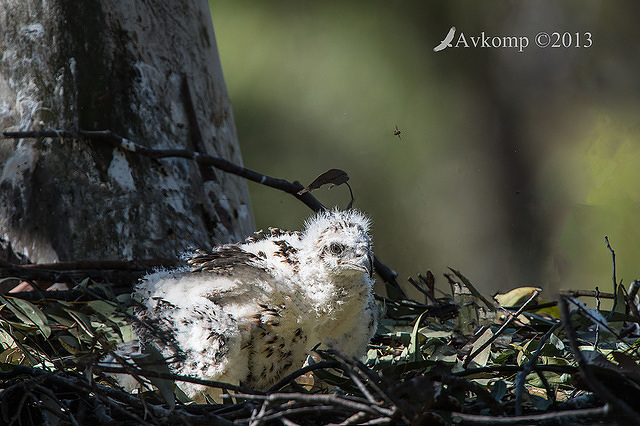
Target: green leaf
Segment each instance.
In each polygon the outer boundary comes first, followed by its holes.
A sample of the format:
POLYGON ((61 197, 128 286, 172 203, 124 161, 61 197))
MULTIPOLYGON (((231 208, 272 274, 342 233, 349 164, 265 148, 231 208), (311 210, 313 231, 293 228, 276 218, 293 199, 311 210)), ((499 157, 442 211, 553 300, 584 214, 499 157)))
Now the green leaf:
POLYGON ((450 337, 454 334, 452 330, 433 330, 428 327, 424 327, 419 330, 419 333, 428 338, 445 338, 445 339, 450 337))
POLYGON ((125 294, 117 295, 116 300, 120 303, 125 306, 130 306, 134 304, 131 294, 127 293, 123 293, 125 294))
POLYGON ((103 284, 104 283, 94 282, 96 281, 92 282, 90 288, 92 289, 94 288, 102 291, 106 296, 109 300, 114 300, 117 298, 116 297, 111 286, 103 284))
POLYGON ((129 324, 122 326, 119 328, 120 334, 124 343, 131 341, 137 338, 137 337, 133 331, 133 328, 129 324))
POLYGON ((420 332, 419 334, 420 326, 423 317, 427 312, 426 310, 418 317, 414 326, 413 330, 411 334, 411 340, 409 345, 407 349, 407 360, 410 362, 416 362, 424 360, 424 359, 420 351, 420 344, 419 340, 420 332))
POLYGON ((412 333, 409 332, 397 331, 394 336, 402 345, 406 346, 410 345, 412 333))
POLYGON ((370 349, 367 351, 365 364, 368 366, 372 366, 378 362, 379 355, 379 351, 375 349, 370 349))
POLYGON ((175 388, 174 393, 179 402, 183 404, 187 404, 193 402, 185 393, 180 387, 176 385, 175 388))
MULTIPOLYGON (((530 391, 529 398, 531 403, 540 411, 545 411, 550 407, 552 402, 544 398, 537 395, 533 394, 532 395, 530 391)), ((539 388, 539 392, 541 393, 545 390, 539 388)))
POLYGON ((548 344, 553 346, 558 352, 558 354, 562 353, 563 350, 564 352, 565 347, 564 342, 554 334, 551 334, 551 335, 548 341, 548 344))
POLYGON ((47 323, 48 321, 44 313, 36 306, 28 301, 16 298, 7 298, 1 295, 0 296, 0 301, 4 304, 25 324, 32 324, 36 326, 44 337, 47 338, 51 335, 51 330, 47 323))
POLYGON ((100 300, 94 300, 87 302, 87 305, 95 312, 105 318, 110 318, 117 309, 117 305, 106 301, 100 300))
POLYGON ((503 365, 507 365, 506 363, 515 353, 516 355, 516 351, 511 348, 506 348, 508 349, 504 349, 495 357, 494 362, 496 364, 503 365))
MULTIPOLYGON (((16 334, 13 330, 13 325, 5 321, 0 321, 0 326, 12 337, 16 347, 12 347, 6 350, 3 354, 19 353, 20 355, 19 363, 23 364, 36 365, 43 361, 42 354, 38 353, 39 352, 32 353, 32 349, 28 346, 23 344, 15 335, 16 334), (23 362, 25 357, 28 363, 23 362), (37 354, 41 359, 36 358, 37 354)), ((7 359, 0 357, 0 362, 5 362, 10 363, 7 359)))
POLYGON ((350 378, 332 373, 328 370, 324 369, 320 369, 318 370, 314 370, 313 375, 317 377, 329 385, 337 387, 344 390, 349 389, 349 391, 357 393, 357 387, 352 382, 350 378))
POLYGON ((497 380, 497 381, 493 383, 493 385, 491 389, 491 394, 493 398, 497 401, 500 401, 505 395, 507 391, 507 385, 505 381, 503 380, 497 380))
POLYGON ((25 356, 22 350, 16 347, 10 348, 0 353, 0 362, 10 364, 21 364, 25 356))
POLYGON ((402 291, 402 290, 386 282, 385 287, 385 288, 387 292, 387 297, 392 300, 402 300, 406 298, 405 294, 402 291))
POLYGON ((85 333, 91 338, 95 337, 95 332, 91 326, 91 322, 88 316, 81 312, 75 311, 71 309, 65 308, 64 310, 75 320, 81 330, 85 333))
POLYGON ((47 315, 53 322, 66 327, 73 327, 75 323, 75 321, 69 319, 61 316, 48 313, 47 315))
MULTIPOLYGON (((479 366, 486 366, 488 360, 491 352, 491 344, 489 344, 479 353, 475 356, 471 362, 475 363, 479 366)), ((472 354, 493 337, 493 333, 490 328, 487 328, 482 335, 477 338, 473 343, 471 352, 472 354)))
POLYGON ((66 335, 57 336, 58 341, 63 347, 66 350, 72 355, 76 355, 82 352, 78 344, 77 339, 72 336, 66 335))
MULTIPOLYGON (((171 373, 165 359, 159 350, 154 345, 146 345, 144 349, 143 355, 130 357, 140 368, 144 369, 166 373, 171 373)), ((175 409, 174 381, 172 380, 148 377, 153 385, 157 387, 160 393, 170 407, 170 409, 175 409)))
POLYGON ((2 328, 0 328, 0 348, 5 349, 16 346, 15 345, 14 338, 2 328))
POLYGON ((13 338, 23 341, 25 337, 38 332, 38 328, 32 324, 25 324, 21 322, 8 321, 4 320, 0 320, 0 324, 13 338))
MULTIPOLYGON (((55 400, 47 394, 43 392, 39 392, 38 396, 39 402, 37 403, 45 409, 41 410, 45 419, 45 424, 52 425, 58 425, 60 422, 59 413, 64 412, 64 410, 59 400, 55 400)), ((52 391, 51 396, 56 396, 52 391)))

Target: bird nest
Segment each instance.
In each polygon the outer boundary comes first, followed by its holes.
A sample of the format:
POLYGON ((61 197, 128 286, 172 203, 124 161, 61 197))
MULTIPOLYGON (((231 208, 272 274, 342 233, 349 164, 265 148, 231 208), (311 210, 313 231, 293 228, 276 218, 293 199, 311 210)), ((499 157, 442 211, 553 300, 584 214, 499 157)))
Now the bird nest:
MULTIPOLYGON (((636 327, 640 317, 634 302, 639 283, 634 282, 628 291, 617 285, 614 308, 609 311, 588 308, 578 297, 594 297, 598 305, 601 299, 614 298, 614 294, 591 292, 565 292, 555 301, 540 300, 540 288, 519 288, 490 299, 483 296, 460 272, 452 270, 446 277, 449 288, 439 292, 430 273, 410 282, 423 300, 409 300, 399 288, 388 287, 388 297, 377 297, 387 311, 364 359, 356 360, 330 349, 311 352, 307 364, 266 391, 174 375, 164 359, 123 369, 99 367, 99 362, 118 345, 133 338, 129 320, 134 304, 128 293, 140 273, 134 271, 120 279, 121 288, 101 281, 95 271, 79 282, 81 272, 71 276, 78 284, 70 291, 55 292, 33 291, 0 296, 0 414, 3 424, 23 425, 114 424, 126 425, 185 424, 342 424, 559 423, 636 422, 640 416, 634 404, 640 397, 636 327), (174 383, 188 380, 222 389, 223 403, 193 404, 174 383), (113 379, 113 373, 130 374, 140 382, 139 392, 131 394, 121 390, 113 379)), ((37 276, 14 267, 11 279, 26 280, 37 290, 37 276)))

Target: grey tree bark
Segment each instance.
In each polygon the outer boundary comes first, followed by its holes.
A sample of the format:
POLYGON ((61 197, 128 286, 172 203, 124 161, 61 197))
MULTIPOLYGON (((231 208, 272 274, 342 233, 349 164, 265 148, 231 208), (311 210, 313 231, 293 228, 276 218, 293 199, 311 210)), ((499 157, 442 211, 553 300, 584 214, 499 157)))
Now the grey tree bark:
MULTIPOLYGON (((155 0, 128 2, 113 0, 3 0, 0 5, 0 128, 4 131, 51 129, 109 130, 152 148, 186 148, 242 163, 231 109, 221 69, 207 1, 155 0), (191 103, 197 127, 188 114, 191 103)), ((75 260, 115 260, 171 258, 188 247, 206 247, 240 239, 252 231, 253 220, 245 181, 184 159, 152 160, 123 152, 98 141, 45 138, 0 141, 0 236, 6 251, 35 263, 75 260)))

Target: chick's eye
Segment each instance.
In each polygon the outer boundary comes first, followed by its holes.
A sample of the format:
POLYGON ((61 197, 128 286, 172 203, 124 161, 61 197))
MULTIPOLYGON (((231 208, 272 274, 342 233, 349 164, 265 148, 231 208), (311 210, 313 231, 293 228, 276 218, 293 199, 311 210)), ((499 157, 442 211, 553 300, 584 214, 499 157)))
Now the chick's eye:
POLYGON ((343 252, 344 248, 345 247, 341 244, 337 243, 331 243, 329 247, 330 252, 335 255, 339 255, 343 252))

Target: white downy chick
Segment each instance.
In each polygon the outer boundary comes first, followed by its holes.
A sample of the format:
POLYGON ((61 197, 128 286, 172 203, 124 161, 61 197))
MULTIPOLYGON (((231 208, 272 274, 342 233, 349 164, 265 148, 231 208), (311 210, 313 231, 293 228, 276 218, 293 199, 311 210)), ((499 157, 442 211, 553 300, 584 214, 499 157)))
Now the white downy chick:
MULTIPOLYGON (((141 346, 154 344, 169 361, 170 370, 178 374, 235 384, 242 383, 257 389, 266 389, 288 374, 302 367, 309 352, 316 344, 330 345, 349 356, 362 356, 377 326, 378 315, 373 294, 373 257, 369 234, 370 220, 363 214, 354 210, 341 211, 333 210, 319 213, 308 220, 302 233, 278 231, 263 239, 247 243, 221 246, 208 253, 198 251, 187 259, 191 267, 153 273, 145 277, 133 291, 143 304, 136 315, 139 320, 135 330, 141 346)), ((180 388, 195 401, 203 403, 205 392, 215 397, 220 390, 179 381, 180 388)))

